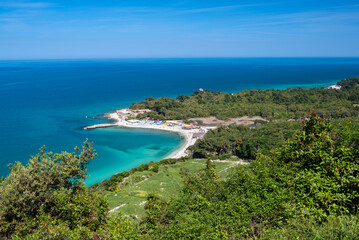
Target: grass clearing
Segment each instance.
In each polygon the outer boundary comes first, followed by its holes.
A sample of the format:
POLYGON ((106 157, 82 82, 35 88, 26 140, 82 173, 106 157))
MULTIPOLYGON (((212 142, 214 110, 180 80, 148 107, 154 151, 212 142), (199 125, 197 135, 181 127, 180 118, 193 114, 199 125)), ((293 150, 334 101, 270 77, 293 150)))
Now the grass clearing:
MULTIPOLYGON (((147 193, 154 193, 167 200, 176 197, 183 185, 182 178, 180 171, 181 168, 186 168, 191 172, 197 171, 206 166, 206 159, 201 159, 199 160, 189 160, 185 162, 181 162, 171 165, 160 166, 158 174, 151 171, 138 172, 132 175, 127 179, 127 183, 119 187, 118 191, 106 194, 105 196, 109 203, 109 208, 113 209, 112 213, 120 212, 126 215, 135 215, 139 217, 145 214, 144 206, 146 202, 147 193)), ((233 167, 237 166, 239 162, 238 161, 216 161, 216 171, 224 178, 228 175, 233 167)))

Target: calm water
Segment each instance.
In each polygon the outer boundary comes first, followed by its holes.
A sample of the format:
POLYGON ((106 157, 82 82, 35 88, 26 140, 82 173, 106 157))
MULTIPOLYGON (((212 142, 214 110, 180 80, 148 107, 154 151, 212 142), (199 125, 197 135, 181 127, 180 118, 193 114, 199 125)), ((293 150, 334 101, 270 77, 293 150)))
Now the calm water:
POLYGON ((212 90, 231 92, 246 89, 256 89, 298 87, 322 87, 348 77, 359 76, 359 58, 318 58, 314 59, 302 58, 295 59, 277 58, 242 58, 240 59, 163 59, 129 60, 15 61, 0 61, 0 175, 8 174, 7 164, 17 161, 26 163, 30 155, 34 155, 41 146, 45 145, 52 151, 72 151, 75 145, 80 145, 87 137, 93 142, 99 156, 89 165, 90 178, 85 183, 89 185, 109 177, 115 173, 129 169, 150 161, 157 161, 171 153, 182 143, 183 139, 178 134, 160 131, 117 128, 100 129, 89 131, 82 130, 83 126, 106 122, 103 113, 128 106, 133 102, 142 100, 149 96, 159 97, 164 96, 174 97, 178 94, 189 94, 201 88, 212 90))

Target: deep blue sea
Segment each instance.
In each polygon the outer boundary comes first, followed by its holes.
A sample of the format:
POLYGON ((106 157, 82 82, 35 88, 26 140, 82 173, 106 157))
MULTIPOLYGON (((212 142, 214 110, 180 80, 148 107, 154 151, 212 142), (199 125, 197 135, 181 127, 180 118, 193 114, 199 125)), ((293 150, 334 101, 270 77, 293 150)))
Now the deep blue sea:
POLYGON ((245 89, 276 89, 292 87, 324 87, 345 78, 359 76, 359 58, 235 58, 233 59, 148 59, 104 60, 47 60, 19 61, 0 61, 0 176, 8 174, 7 164, 19 161, 26 163, 30 156, 36 154, 41 145, 46 145, 49 150, 56 152, 64 150, 72 151, 75 145, 79 146, 87 138, 92 142, 99 155, 89 165, 89 177, 86 181, 87 186, 102 180, 118 172, 124 171, 150 161, 157 161, 165 157, 181 145, 183 141, 182 137, 174 133, 158 131, 120 128, 111 128, 91 130, 83 130, 82 127, 98 123, 108 122, 103 113, 128 106, 135 101, 140 101, 149 96, 159 97, 164 96, 174 97, 179 94, 189 94, 201 88, 218 91, 233 92, 245 89))

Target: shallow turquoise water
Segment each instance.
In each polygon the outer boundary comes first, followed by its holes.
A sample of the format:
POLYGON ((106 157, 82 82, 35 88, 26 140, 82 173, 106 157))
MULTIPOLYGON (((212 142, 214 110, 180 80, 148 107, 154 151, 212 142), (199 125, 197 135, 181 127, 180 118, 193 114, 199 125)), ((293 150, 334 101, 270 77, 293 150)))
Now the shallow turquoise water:
POLYGON ((154 161, 164 158, 175 149, 176 149, 183 139, 183 137, 175 133, 161 131, 142 129, 130 129, 115 127, 117 128, 107 128, 92 130, 88 133, 88 139, 94 139, 99 156, 89 165, 89 172, 91 176, 87 182, 89 184, 108 177, 119 172, 119 169, 130 169, 147 162, 154 161))
POLYGON ((0 61, 0 175, 8 174, 7 164, 16 161, 26 162, 43 145, 54 151, 66 150, 71 152, 75 145, 80 145, 87 138, 94 143, 98 156, 89 166, 90 178, 86 181, 88 185, 109 177, 114 173, 130 169, 146 162, 159 160, 174 151, 183 141, 182 137, 174 133, 150 130, 140 130, 117 128, 100 129, 88 131, 82 130, 83 126, 110 121, 103 114, 129 105, 134 101, 139 101, 149 96, 159 97, 164 96, 174 97, 178 94, 189 94, 201 88, 219 91, 234 92, 245 89, 256 89, 298 87, 319 87, 328 85, 344 78, 359 76, 359 58, 239 58, 237 59, 147 59, 125 60, 9 61, 0 61))

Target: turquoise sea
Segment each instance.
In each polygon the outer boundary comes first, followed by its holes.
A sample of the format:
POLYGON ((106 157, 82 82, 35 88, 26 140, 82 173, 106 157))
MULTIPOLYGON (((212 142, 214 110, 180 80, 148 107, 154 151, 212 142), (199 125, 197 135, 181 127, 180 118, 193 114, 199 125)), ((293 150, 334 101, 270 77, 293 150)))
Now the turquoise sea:
POLYGON ((64 60, 0 61, 0 176, 8 174, 7 164, 19 161, 26 163, 30 156, 36 154, 41 145, 46 145, 50 151, 72 151, 74 146, 79 145, 87 138, 94 143, 99 156, 89 164, 89 177, 85 184, 89 185, 98 182, 118 172, 130 169, 146 162, 161 160, 181 145, 184 139, 177 134, 163 131, 117 128, 109 128, 86 131, 81 127, 110 121, 104 117, 104 113, 128 106, 135 101, 140 101, 149 96, 159 97, 164 96, 174 97, 179 94, 189 94, 201 88, 216 91, 234 92, 245 89, 278 89, 292 87, 324 87, 345 78, 359 76, 359 58, 246 58, 216 59, 133 59, 111 60, 64 60))

